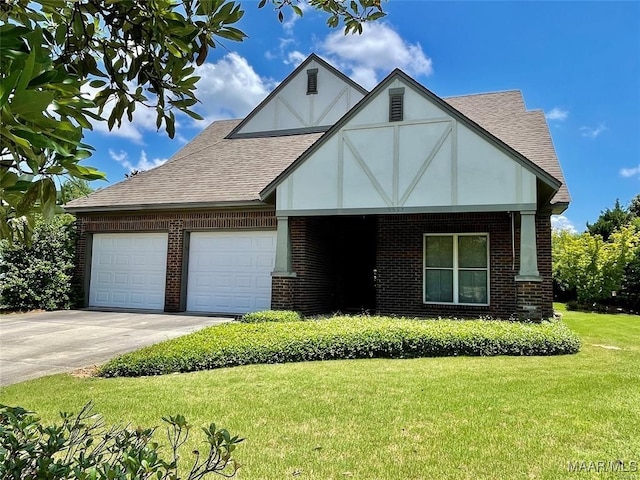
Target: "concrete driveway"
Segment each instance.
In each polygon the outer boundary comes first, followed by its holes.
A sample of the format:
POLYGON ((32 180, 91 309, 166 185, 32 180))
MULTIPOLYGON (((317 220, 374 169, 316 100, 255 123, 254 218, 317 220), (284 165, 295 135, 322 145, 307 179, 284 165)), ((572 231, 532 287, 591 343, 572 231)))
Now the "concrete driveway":
POLYGON ((116 355, 165 340, 187 334, 207 326, 227 322, 227 318, 141 312, 132 313, 71 310, 65 311, 0 315, 0 385, 7 385, 50 374, 70 371, 102 363, 116 355))

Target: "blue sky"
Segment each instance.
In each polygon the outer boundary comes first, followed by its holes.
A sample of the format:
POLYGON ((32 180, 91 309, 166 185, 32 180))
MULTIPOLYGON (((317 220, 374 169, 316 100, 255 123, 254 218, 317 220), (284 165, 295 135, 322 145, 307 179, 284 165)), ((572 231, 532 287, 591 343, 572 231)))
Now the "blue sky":
POLYGON ((200 73, 197 95, 203 103, 197 109, 208 120, 197 123, 186 117, 180 117, 175 140, 169 140, 163 132, 155 132, 155 113, 137 109, 135 121, 109 133, 102 125, 87 135, 87 141, 97 149, 93 157, 85 162, 106 171, 111 184, 121 180, 131 168, 146 169, 161 164, 214 119, 243 117, 308 55, 314 51, 367 88, 371 88, 397 66, 441 97, 513 89, 522 90, 528 109, 544 109, 555 145, 573 200, 569 209, 554 224, 583 231, 587 221, 594 222, 602 209, 612 206, 617 198, 625 205, 640 192, 640 2, 555 2, 473 2, 388 0, 384 5, 388 16, 365 29, 363 36, 343 36, 341 30, 329 30, 321 13, 306 9, 303 19, 288 17, 282 25, 271 8, 257 9, 257 1, 242 1, 246 14, 238 26, 250 36, 241 44, 229 42, 211 52, 200 73))

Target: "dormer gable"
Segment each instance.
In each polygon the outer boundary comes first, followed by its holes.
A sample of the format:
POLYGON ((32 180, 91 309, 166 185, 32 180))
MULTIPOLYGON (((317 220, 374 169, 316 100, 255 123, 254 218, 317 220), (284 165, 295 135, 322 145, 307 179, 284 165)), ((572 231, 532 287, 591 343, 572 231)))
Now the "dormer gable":
POLYGON ((303 133, 325 132, 334 124, 367 94, 366 90, 316 55, 311 54, 229 134, 228 138, 238 138, 276 136, 303 133))

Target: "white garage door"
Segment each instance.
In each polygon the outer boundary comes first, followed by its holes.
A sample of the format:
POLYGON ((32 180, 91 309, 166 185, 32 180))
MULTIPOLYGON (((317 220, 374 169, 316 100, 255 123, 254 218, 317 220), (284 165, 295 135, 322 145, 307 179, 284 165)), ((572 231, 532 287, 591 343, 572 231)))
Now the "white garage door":
POLYGON ((195 232, 190 234, 189 262, 187 296, 187 311, 194 311, 239 314, 271 308, 271 274, 274 268, 276 244, 276 231, 235 231, 233 232, 195 232))
POLYGON ((93 239, 89 306, 152 309, 162 310, 164 306, 168 234, 164 233, 144 233, 126 234, 94 234, 93 239))

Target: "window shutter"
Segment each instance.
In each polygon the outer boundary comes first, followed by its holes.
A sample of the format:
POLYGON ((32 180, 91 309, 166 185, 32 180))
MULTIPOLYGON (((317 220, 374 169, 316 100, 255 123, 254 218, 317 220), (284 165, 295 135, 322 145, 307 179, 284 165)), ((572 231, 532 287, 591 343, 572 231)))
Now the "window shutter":
POLYGON ((399 121, 403 121, 403 108, 404 88, 389 89, 389 122, 399 121))
POLYGON ((318 80, 317 76, 318 70, 317 68, 315 69, 307 69, 307 94, 318 94, 318 80))

